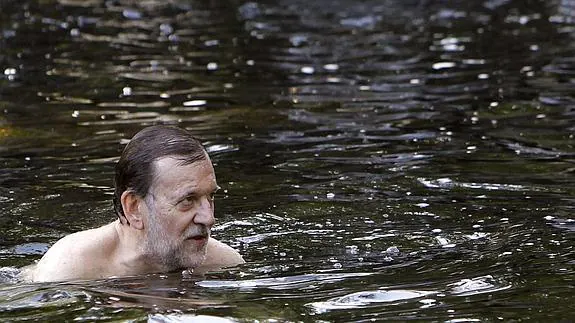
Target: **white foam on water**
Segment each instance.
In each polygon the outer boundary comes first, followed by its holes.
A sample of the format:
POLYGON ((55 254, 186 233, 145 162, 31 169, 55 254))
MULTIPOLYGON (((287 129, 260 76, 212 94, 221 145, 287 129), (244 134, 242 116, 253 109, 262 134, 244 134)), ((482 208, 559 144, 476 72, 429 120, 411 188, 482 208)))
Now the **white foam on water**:
POLYGON ((341 273, 339 274, 311 274, 281 277, 244 280, 205 280, 196 282, 196 285, 207 288, 266 288, 278 290, 291 289, 298 289, 318 282, 331 283, 338 282, 344 279, 369 276, 372 274, 368 273, 341 273))
POLYGON ((393 304, 400 303, 413 299, 424 298, 437 293, 432 291, 402 290, 376 290, 374 291, 366 291, 358 292, 342 296, 321 302, 315 302, 307 304, 307 306, 312 307, 317 313, 321 313, 333 310, 351 309, 364 307, 366 306, 385 303, 393 304))
POLYGON ((503 284, 498 282, 490 275, 481 276, 469 279, 463 279, 455 283, 447 285, 451 287, 451 293, 460 296, 467 296, 497 291, 508 289, 512 286, 503 284))
POLYGON ((0 267, 0 283, 16 283, 21 281, 22 279, 20 276, 22 272, 21 269, 14 267, 0 267))

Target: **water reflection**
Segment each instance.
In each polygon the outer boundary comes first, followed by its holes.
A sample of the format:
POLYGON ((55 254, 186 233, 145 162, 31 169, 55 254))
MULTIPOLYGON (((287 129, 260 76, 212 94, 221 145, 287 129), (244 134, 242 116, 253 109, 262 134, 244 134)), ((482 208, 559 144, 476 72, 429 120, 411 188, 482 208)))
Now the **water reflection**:
POLYGON ((359 308, 373 304, 386 303, 396 304, 418 298, 423 300, 419 301, 428 304, 434 303, 436 300, 428 299, 422 299, 434 294, 433 292, 402 290, 391 290, 389 291, 367 291, 354 293, 340 297, 324 302, 318 302, 309 304, 316 312, 321 313, 331 310, 346 310, 359 308))
POLYGON ((244 267, 189 280, 178 274, 60 285, 4 285, 0 303, 3 319, 105 320, 112 319, 171 321, 191 319, 360 321, 375 318, 455 321, 570 319, 575 310, 570 304, 573 269, 572 252, 574 117, 572 80, 573 28, 572 1, 352 1, 123 1, 4 1, 0 6, 0 150, 1 266, 22 266, 38 258, 43 249, 67 233, 106 223, 113 218, 110 198, 114 163, 127 138, 144 126, 157 123, 181 125, 203 139, 212 156, 223 193, 218 197, 216 237, 238 248, 250 262, 244 267))

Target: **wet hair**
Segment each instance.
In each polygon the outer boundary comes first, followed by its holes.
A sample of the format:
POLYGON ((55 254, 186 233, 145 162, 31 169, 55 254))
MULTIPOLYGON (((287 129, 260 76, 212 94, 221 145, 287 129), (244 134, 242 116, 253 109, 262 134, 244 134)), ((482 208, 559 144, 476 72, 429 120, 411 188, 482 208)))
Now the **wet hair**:
POLYGON ((118 162, 115 168, 115 178, 114 182, 115 188, 113 201, 114 203, 114 208, 121 223, 129 223, 123 211, 121 200, 122 194, 126 191, 131 191, 143 198, 147 196, 155 175, 155 161, 163 157, 170 156, 175 156, 181 160, 182 164, 190 164, 207 158, 207 154, 200 141, 187 131, 183 129, 171 126, 158 125, 147 127, 140 131, 135 135, 124 149, 118 162))

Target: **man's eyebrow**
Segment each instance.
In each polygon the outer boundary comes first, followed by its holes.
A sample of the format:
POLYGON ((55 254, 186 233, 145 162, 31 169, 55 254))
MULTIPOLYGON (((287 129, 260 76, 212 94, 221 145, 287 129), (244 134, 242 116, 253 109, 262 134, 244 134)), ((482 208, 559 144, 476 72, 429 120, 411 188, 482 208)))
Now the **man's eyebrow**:
MULTIPOLYGON (((195 187, 185 191, 181 194, 179 194, 177 200, 180 201, 186 198, 191 196, 195 196, 200 195, 197 188, 196 189, 195 187)), ((222 188, 218 185, 217 185, 209 191, 210 194, 215 193, 222 188)))
POLYGON ((197 188, 193 188, 183 191, 176 196, 176 200, 179 201, 180 201, 188 197, 198 195, 198 191, 197 188))

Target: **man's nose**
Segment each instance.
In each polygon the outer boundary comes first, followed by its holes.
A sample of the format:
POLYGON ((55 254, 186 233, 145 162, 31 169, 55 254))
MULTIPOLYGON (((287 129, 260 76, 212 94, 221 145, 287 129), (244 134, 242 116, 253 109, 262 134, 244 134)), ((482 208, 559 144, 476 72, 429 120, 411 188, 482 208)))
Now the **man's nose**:
POLYGON ((197 210, 196 209, 196 214, 193 221, 197 224, 202 224, 211 227, 213 226, 215 221, 214 214, 213 204, 209 198, 203 198, 197 210))

